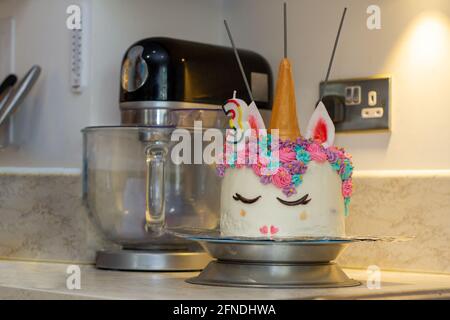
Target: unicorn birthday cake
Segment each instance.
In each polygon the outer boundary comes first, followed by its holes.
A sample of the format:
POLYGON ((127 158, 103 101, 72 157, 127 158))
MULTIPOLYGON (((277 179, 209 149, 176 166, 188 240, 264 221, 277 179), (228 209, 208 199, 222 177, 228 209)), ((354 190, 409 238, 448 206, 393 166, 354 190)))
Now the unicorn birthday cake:
POLYGON ((281 61, 270 127, 267 131, 254 102, 248 106, 241 100, 234 98, 228 101, 224 108, 226 114, 230 116, 230 127, 234 140, 226 142, 224 161, 217 165, 217 172, 222 177, 221 210, 220 229, 222 236, 231 236, 274 239, 278 237, 336 237, 345 236, 345 219, 349 212, 349 205, 352 192, 352 174, 353 168, 351 156, 342 149, 334 146, 335 128, 324 105, 320 102, 312 115, 307 129, 302 136, 299 129, 293 79, 290 62, 286 58, 281 61), (243 135, 244 130, 251 131, 250 135, 243 135))

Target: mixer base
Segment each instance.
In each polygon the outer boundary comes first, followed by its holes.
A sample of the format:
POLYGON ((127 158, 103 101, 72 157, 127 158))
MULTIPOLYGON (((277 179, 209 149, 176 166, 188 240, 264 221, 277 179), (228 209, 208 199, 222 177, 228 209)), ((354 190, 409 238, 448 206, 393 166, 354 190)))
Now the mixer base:
POLYGON ((106 250, 97 252, 96 261, 96 267, 102 269, 128 271, 181 271, 185 272, 190 271, 197 271, 201 270, 211 261, 211 257, 207 253, 203 252, 175 251, 159 250, 124 250, 106 250))

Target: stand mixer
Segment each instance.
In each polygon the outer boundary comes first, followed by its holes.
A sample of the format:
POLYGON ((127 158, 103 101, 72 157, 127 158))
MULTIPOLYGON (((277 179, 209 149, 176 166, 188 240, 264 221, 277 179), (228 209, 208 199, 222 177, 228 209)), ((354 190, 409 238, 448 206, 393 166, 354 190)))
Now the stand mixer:
MULTIPOLYGON (((105 237, 121 249, 102 250, 97 253, 96 266, 103 269, 152 271, 190 271, 203 269, 211 259, 196 242, 174 236, 166 231, 172 228, 189 227, 213 229, 218 225, 220 197, 220 180, 216 175, 214 166, 206 164, 175 164, 171 156, 173 148, 177 142, 171 138, 176 129, 183 128, 184 136, 192 141, 197 131, 193 129, 195 122, 201 121, 203 131, 209 128, 225 129, 227 120, 221 106, 235 89, 243 99, 249 100, 238 68, 235 63, 232 49, 223 47, 167 38, 150 38, 138 42, 128 49, 122 63, 120 97, 121 125, 108 127, 87 127, 83 131, 83 199, 90 216, 105 237)), ((266 119, 270 117, 272 94, 272 73, 266 60, 258 54, 244 50, 239 50, 247 76, 250 80, 253 96, 266 119)))

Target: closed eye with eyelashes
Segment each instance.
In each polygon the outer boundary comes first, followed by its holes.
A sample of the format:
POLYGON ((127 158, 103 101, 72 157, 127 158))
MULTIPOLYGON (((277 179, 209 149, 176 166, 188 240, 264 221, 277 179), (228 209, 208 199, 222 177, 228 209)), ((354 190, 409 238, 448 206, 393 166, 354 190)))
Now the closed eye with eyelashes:
POLYGON ((238 193, 237 192, 234 196, 233 194, 233 199, 236 201, 240 201, 246 204, 252 204, 258 201, 261 197, 262 196, 255 197, 257 198, 250 199, 243 196, 238 193))
POLYGON ((310 197, 308 200, 309 194, 306 194, 306 195, 299 199, 294 201, 287 201, 277 197, 277 200, 282 204, 288 206, 295 206, 302 205, 306 205, 311 201, 310 197))

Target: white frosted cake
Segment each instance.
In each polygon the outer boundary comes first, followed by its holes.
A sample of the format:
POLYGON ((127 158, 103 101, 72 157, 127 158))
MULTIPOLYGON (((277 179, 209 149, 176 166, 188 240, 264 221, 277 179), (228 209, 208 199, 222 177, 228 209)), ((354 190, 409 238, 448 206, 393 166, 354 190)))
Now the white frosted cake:
POLYGON ((231 170, 225 174, 222 188, 223 192, 221 202, 221 231, 223 235, 230 236, 258 237, 265 236, 271 237, 276 236, 282 237, 299 236, 343 236, 345 232, 344 219, 344 201, 341 191, 341 180, 328 163, 311 163, 305 176, 301 187, 298 187, 297 196, 286 197, 282 190, 271 184, 263 185, 252 169, 246 168, 239 170, 231 170))
POLYGON ((337 237, 345 235, 345 218, 348 213, 348 206, 351 194, 352 186, 351 178, 352 166, 350 159, 343 151, 333 147, 320 149, 318 144, 306 140, 302 140, 303 145, 307 145, 305 150, 300 144, 292 143, 285 143, 289 147, 285 147, 280 150, 281 163, 277 173, 273 175, 263 175, 258 165, 224 168, 221 172, 223 179, 221 199, 221 215, 220 226, 221 234, 225 236, 258 237, 269 237, 322 236, 337 237), (283 162, 285 156, 297 159, 287 162, 283 162), (321 151, 310 152, 306 151, 317 148, 321 151), (304 160, 296 160, 302 156, 304 160))
MULTIPOLYGON (((281 65, 270 129, 271 134, 257 135, 258 155, 256 162, 249 155, 252 149, 248 141, 240 149, 245 152, 228 155, 227 160, 217 167, 219 175, 223 177, 221 200, 221 210, 220 229, 222 236, 259 238, 296 237, 302 236, 333 237, 345 236, 345 218, 348 214, 348 208, 352 191, 352 175, 353 167, 350 156, 342 149, 333 146, 335 128, 323 104, 319 103, 310 121, 305 137, 301 136, 298 126, 290 63, 284 60, 281 65)), ((243 115, 243 119, 231 118, 231 127, 235 130, 239 119, 241 129, 251 128, 261 130, 262 124, 249 116, 244 110, 235 110, 234 115, 239 114, 243 115)), ((239 108, 247 107, 241 102, 233 104, 239 108)), ((234 106, 228 104, 224 107, 225 111, 234 106)))

